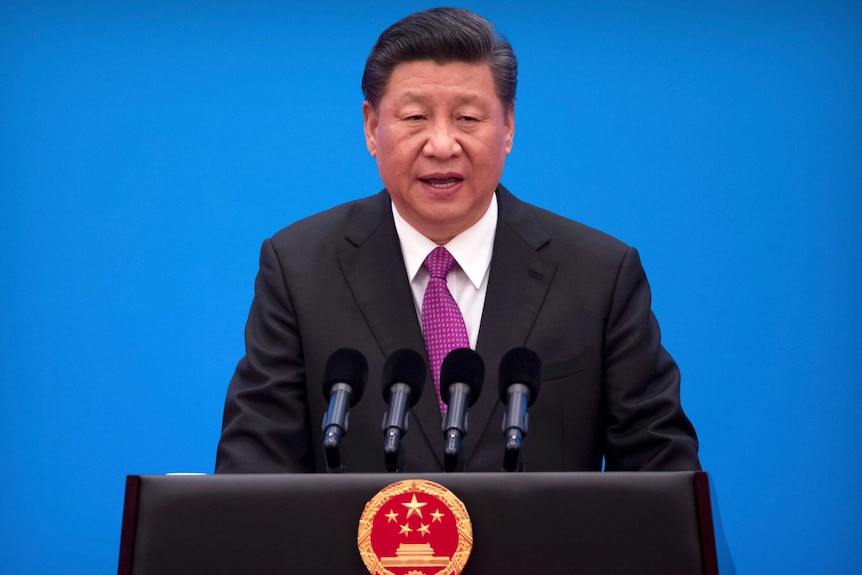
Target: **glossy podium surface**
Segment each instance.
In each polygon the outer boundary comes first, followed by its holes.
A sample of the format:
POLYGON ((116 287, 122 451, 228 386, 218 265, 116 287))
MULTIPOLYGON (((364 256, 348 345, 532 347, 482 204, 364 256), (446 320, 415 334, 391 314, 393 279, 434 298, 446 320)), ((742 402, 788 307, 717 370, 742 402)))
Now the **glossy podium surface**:
POLYGON ((702 471, 667 473, 555 473, 259 475, 183 476, 128 476, 119 562, 119 575, 163 575, 197 573, 212 575, 316 574, 367 575, 357 547, 359 519, 366 503, 387 485, 404 479, 422 478, 444 485, 464 503, 472 521, 474 545, 463 575, 494 574, 685 574, 716 574, 719 568, 708 475, 702 471))

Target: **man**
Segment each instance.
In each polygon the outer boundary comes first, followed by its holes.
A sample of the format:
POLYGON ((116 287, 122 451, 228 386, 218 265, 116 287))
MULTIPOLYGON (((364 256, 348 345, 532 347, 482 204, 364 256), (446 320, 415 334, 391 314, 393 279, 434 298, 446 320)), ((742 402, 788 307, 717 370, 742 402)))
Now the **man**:
MULTIPOLYGON (((504 410, 496 392, 500 358, 513 347, 530 347, 543 361, 541 390, 530 410, 530 426, 524 449, 527 471, 601 470, 647 470, 699 469, 696 434, 679 405, 679 369, 661 345, 659 329, 650 309, 650 290, 636 251, 611 237, 519 201, 499 183, 513 140, 517 62, 510 46, 482 17, 460 9, 436 9, 408 16, 382 33, 368 58, 363 79, 365 136, 369 153, 376 159, 385 191, 295 223, 264 242, 246 334, 246 350, 228 389, 216 472, 325 471, 321 424, 328 402, 321 391, 324 365, 335 349, 356 348, 369 360, 369 391, 351 411, 346 446, 346 470, 353 472, 384 471, 382 420, 386 407, 378 388, 385 359, 399 348, 414 349, 435 362, 429 326, 423 323, 423 302, 432 266, 422 262, 441 245, 456 262, 444 281, 458 305, 466 339, 485 361, 485 388, 469 415, 470 426, 461 450, 466 471, 500 471, 503 457, 502 418, 504 410)), ((407 472, 431 472, 443 470, 442 414, 431 368, 423 395, 414 408, 403 447, 407 472)))

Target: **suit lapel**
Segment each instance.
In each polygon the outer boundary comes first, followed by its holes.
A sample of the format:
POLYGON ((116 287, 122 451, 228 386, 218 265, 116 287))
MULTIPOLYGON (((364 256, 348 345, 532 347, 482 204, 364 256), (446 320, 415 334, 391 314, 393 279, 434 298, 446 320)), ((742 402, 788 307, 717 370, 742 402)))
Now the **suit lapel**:
MULTIPOLYGON (((366 202, 360 202, 345 235, 351 246, 339 255, 339 264, 357 303, 385 358, 398 349, 408 348, 419 352, 429 366, 425 345, 414 304, 387 193, 385 191, 366 202)), ((422 399, 412 408, 411 435, 422 435, 442 468, 442 418, 433 388, 433 381, 429 367, 422 399)))
POLYGON ((339 264, 356 301, 382 352, 386 356, 399 349, 409 347, 422 352, 424 345, 396 231, 393 223, 386 191, 365 202, 360 202, 345 234, 351 246, 339 253, 339 264))
MULTIPOLYGON (((501 421, 491 421, 491 416, 499 402, 498 387, 499 359, 511 348, 524 345, 535 322, 555 273, 557 263, 542 256, 538 250, 549 241, 548 233, 531 220, 529 213, 521 202, 500 186, 498 196, 500 211, 486 297, 477 345, 477 350, 484 360, 486 370, 484 388, 479 400, 470 410, 470 432, 463 443, 464 457, 468 462, 487 425, 500 425, 501 421)), ((500 450, 502 459, 502 438, 500 450)))

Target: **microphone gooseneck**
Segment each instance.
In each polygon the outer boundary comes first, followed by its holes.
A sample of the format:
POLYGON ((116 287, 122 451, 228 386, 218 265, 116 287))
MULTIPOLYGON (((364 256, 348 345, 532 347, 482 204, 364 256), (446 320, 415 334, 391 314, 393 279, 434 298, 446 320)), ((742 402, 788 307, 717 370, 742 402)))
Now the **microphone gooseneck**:
POLYGON ((501 360, 499 372, 499 397, 507 409, 503 416, 502 430, 505 441, 503 464, 503 471, 523 471, 522 442, 527 433, 529 420, 528 407, 532 405, 538 395, 541 378, 541 361, 537 354, 528 348, 520 347, 509 350, 501 360))
POLYGON ((478 353, 468 348, 459 348, 450 352, 443 360, 440 372, 440 386, 441 398, 448 407, 443 422, 443 431, 445 443, 444 452, 444 471, 450 472, 458 470, 461 441, 468 431, 467 409, 475 403, 480 394, 484 377, 484 362, 478 353))
POLYGON ((355 406, 362 397, 368 374, 368 364, 363 354, 355 349, 341 348, 332 353, 328 359, 324 369, 323 388, 324 398, 329 400, 328 410, 324 416, 322 427, 324 435, 323 443, 327 472, 344 472, 341 437, 347 434, 348 425, 349 407, 355 406))
POLYGON ((401 470, 401 439, 407 433, 408 423, 408 412, 420 398, 425 382, 427 369, 425 361, 419 353, 410 349, 402 349, 392 353, 387 359, 383 367, 382 388, 382 396, 389 407, 384 416, 382 426, 384 438, 384 459, 387 473, 401 470))

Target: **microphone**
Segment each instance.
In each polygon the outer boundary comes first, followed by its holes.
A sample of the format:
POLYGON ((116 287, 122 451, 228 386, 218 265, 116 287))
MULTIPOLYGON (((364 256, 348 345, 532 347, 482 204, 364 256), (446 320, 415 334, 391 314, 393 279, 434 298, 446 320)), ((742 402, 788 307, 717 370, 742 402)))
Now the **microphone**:
POLYGON ((503 463, 503 471, 523 471, 523 462, 521 456, 522 440, 527 434, 529 420, 527 408, 532 405, 538 395, 541 377, 541 361, 538 355, 528 348, 521 347, 509 350, 502 358, 499 370, 499 391, 500 399, 508 408, 503 418, 502 431, 506 441, 503 463))
POLYGON ((383 367, 382 390, 383 397, 389 408, 384 416, 382 425, 384 437, 384 457, 387 472, 399 471, 399 462, 401 450, 401 438, 407 433, 408 421, 408 410, 416 404, 421 395, 426 377, 426 364, 421 355, 412 349, 402 349, 392 353, 387 359, 383 367))
POLYGON ((468 348, 459 348, 450 352, 443 360, 440 372, 440 394, 447 408, 443 423, 443 431, 445 440, 444 459, 444 472, 457 471, 461 440, 467 434, 467 408, 472 406, 479 397, 484 377, 484 362, 478 353, 468 348))
POLYGON ((323 381, 323 397, 329 400, 328 410, 324 416, 322 427, 324 434, 323 444, 326 461, 327 472, 344 472, 341 448, 341 437, 347 433, 348 423, 348 407, 354 407, 362 397, 368 374, 368 364, 363 354, 355 349, 341 348, 332 353, 326 362, 323 381))

